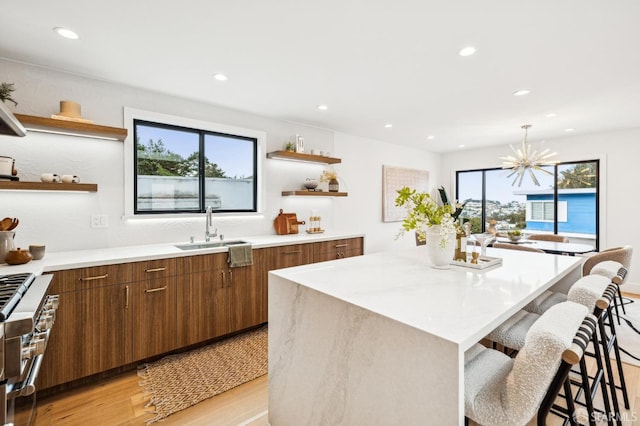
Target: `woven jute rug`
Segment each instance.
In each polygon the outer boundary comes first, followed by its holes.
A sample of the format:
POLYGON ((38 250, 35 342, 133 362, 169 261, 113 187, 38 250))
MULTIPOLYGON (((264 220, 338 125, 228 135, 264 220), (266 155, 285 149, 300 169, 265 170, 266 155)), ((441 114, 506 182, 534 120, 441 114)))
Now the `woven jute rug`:
POLYGON ((267 350, 268 346, 267 326, 186 353, 168 356, 158 361, 139 366, 138 373, 145 398, 151 398, 145 407, 153 408, 151 412, 156 415, 146 422, 150 424, 163 419, 170 415, 263 375, 267 374, 267 350))

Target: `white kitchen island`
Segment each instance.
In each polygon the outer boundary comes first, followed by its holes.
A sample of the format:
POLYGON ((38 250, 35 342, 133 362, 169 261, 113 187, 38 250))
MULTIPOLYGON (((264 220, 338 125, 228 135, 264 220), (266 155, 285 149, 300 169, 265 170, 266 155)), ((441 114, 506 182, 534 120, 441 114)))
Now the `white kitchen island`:
POLYGON ((448 271, 430 268, 426 256, 426 250, 423 246, 405 250, 380 253, 274 271, 269 274, 269 421, 272 426, 319 425, 462 425, 464 421, 464 351, 545 290, 553 286, 566 288, 580 276, 581 258, 509 250, 489 249, 487 255, 503 257, 503 265, 482 271, 453 266, 448 271))

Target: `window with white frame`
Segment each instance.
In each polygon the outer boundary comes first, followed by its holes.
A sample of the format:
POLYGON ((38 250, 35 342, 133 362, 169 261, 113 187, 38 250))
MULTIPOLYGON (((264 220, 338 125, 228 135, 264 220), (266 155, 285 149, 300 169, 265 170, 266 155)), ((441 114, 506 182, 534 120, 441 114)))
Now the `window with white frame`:
MULTIPOLYGON (((526 220, 529 221, 550 222, 554 221, 554 201, 527 201, 526 212, 526 220)), ((567 222, 567 201, 558 201, 558 222, 567 222)))

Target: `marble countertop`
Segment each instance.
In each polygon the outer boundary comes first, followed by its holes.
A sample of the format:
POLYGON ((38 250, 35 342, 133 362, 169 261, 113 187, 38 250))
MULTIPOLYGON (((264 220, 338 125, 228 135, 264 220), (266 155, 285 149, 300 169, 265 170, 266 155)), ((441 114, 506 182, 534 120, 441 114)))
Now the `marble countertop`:
MULTIPOLYGON (((32 261, 23 265, 16 265, 0 264, 0 275, 16 273, 31 272, 38 275, 44 272, 94 266, 141 261, 172 257, 182 257, 229 251, 227 247, 218 247, 189 250, 183 250, 176 247, 176 245, 188 245, 188 242, 182 242, 106 248, 53 252, 47 252, 42 260, 32 261)), ((310 234, 300 233, 302 234, 249 236, 236 238, 228 238, 224 241, 245 241, 251 244, 254 249, 296 244, 318 242, 347 238, 364 237, 364 234, 334 233, 310 234)), ((203 243, 203 241, 197 241, 193 244, 203 243)))
POLYGON ((465 350, 479 340, 535 297, 573 271, 582 261, 581 257, 564 256, 489 248, 486 253, 490 256, 503 258, 503 264, 482 270, 453 266, 447 270, 440 270, 429 267, 426 251, 423 247, 379 253, 345 259, 284 269, 270 272, 280 277, 398 321, 455 343, 465 350))

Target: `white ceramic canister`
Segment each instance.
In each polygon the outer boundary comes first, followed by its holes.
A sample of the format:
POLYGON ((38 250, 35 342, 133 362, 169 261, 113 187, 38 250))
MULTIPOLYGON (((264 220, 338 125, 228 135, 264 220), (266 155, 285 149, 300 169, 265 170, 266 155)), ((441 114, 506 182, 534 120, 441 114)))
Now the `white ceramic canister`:
POLYGON ((15 231, 0 231, 0 263, 4 263, 4 258, 10 251, 15 249, 14 240, 15 235, 15 231))
POLYGON ((14 165, 14 160, 13 158, 4 156, 0 156, 0 175, 5 176, 12 176, 14 165))

